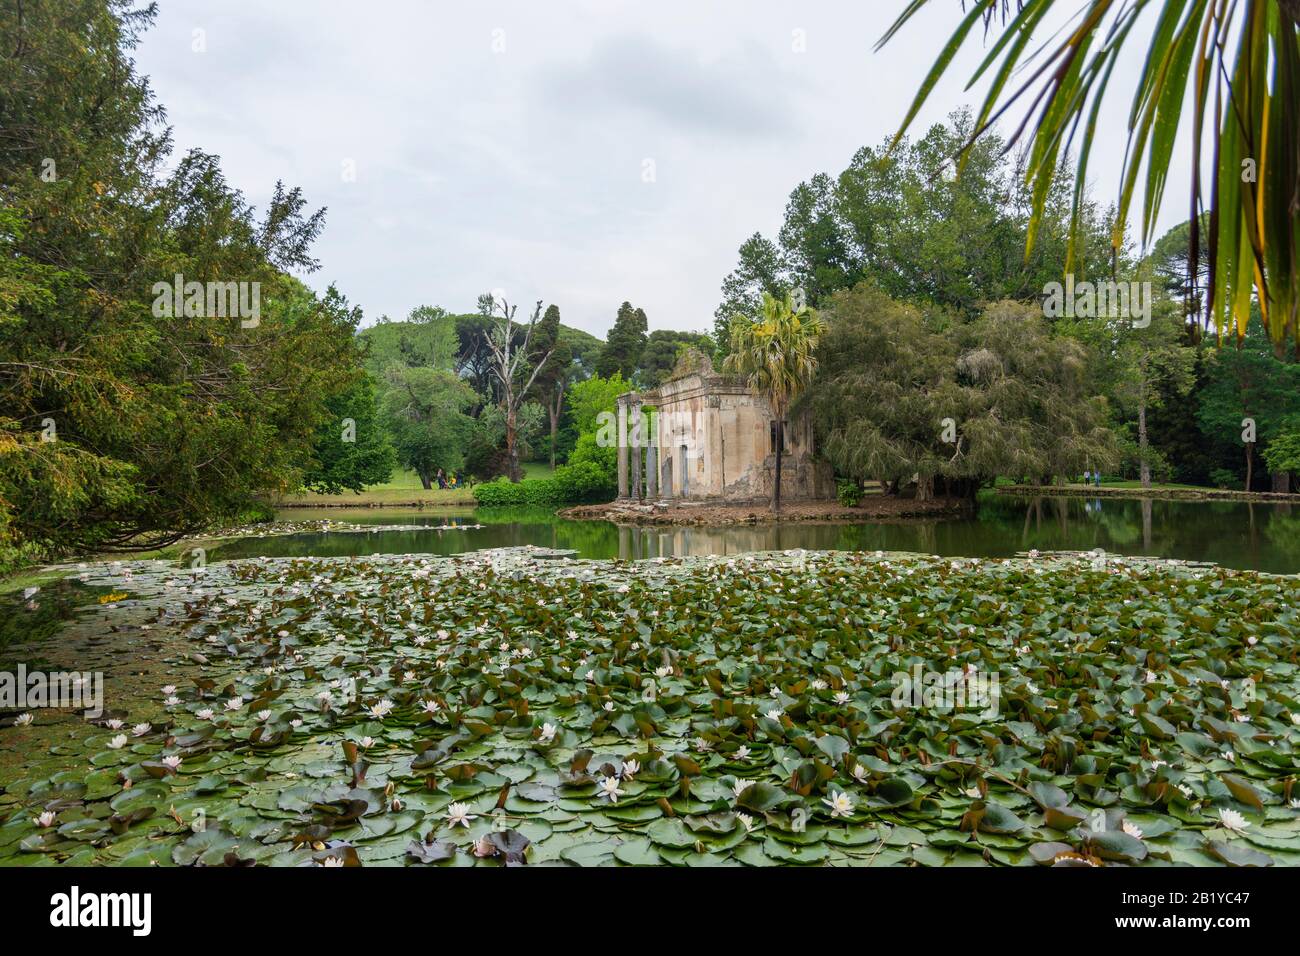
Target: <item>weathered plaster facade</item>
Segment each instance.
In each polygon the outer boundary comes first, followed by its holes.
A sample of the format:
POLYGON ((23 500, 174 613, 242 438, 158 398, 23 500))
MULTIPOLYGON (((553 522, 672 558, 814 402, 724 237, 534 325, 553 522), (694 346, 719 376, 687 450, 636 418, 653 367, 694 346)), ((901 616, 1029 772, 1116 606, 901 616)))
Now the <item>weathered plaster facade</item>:
MULTIPOLYGON (((670 378, 654 391, 622 394, 618 401, 619 467, 618 500, 745 502, 770 498, 775 470, 774 423, 768 404, 734 378, 716 373, 708 357, 692 349, 685 354, 670 378)), ((791 501, 834 499, 833 475, 828 464, 814 459, 812 423, 805 416, 786 423, 781 499, 791 501)))

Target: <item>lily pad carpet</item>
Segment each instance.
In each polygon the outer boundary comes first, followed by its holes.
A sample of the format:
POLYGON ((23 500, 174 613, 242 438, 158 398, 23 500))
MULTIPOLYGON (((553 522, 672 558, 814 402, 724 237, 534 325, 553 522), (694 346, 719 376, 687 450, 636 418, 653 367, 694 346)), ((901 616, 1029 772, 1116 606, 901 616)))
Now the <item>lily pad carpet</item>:
POLYGON ((88 606, 75 623, 121 641, 144 630, 173 636, 167 679, 142 699, 110 673, 103 716, 72 719, 53 745, 36 736, 51 712, 0 728, 0 746, 24 757, 0 775, 0 865, 714 865, 1009 866, 1295 865, 1300 863, 1300 691, 1296 578, 1132 559, 1056 557, 984 561, 887 554, 788 553, 636 563, 581 561, 517 549, 444 558, 263 559, 223 562, 195 572, 163 561, 88 565, 85 585, 113 588, 112 601, 88 606), (925 675, 930 693, 901 693, 898 674, 925 675), (981 686, 997 692, 979 708, 954 693, 981 686))

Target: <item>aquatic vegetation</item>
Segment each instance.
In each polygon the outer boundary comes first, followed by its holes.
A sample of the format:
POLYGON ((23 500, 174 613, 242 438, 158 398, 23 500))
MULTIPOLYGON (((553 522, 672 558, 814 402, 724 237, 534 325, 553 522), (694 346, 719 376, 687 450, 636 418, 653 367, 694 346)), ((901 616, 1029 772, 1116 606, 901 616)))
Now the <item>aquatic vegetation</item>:
MULTIPOLYGON (((1294 790, 1300 740, 1297 580, 1218 568, 1090 556, 981 561, 884 554, 790 553, 629 563, 575 560, 525 548, 447 558, 271 559, 223 562, 195 572, 161 562, 91 566, 86 583, 128 596, 86 613, 121 616, 119 627, 175 631, 187 647, 146 714, 110 708, 57 750, 67 769, 1 781, 0 863, 362 865, 672 864, 677 865, 1294 865, 1300 862, 1300 803, 1294 790)), ((0 728, 6 746, 40 726, 0 728)))

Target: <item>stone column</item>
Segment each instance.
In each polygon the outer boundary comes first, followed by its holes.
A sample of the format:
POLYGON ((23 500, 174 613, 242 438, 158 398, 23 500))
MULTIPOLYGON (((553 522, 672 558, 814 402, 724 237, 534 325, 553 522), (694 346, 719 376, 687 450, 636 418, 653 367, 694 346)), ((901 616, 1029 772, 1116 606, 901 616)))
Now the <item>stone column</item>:
POLYGON ((678 468, 678 473, 681 477, 680 489, 677 493, 677 497, 690 498, 692 461, 685 444, 678 449, 678 456, 680 460, 678 468))
POLYGON ((632 398, 631 409, 632 418, 631 439, 631 459, 632 463, 631 486, 631 496, 634 501, 641 502, 642 476, 644 464, 642 412, 642 406, 638 395, 632 398))
POLYGON ((628 496, 628 457, 627 434, 627 406, 621 398, 617 400, 617 442, 618 456, 617 471, 618 499, 625 500, 628 496))
POLYGON ((657 413, 652 412, 649 438, 647 443, 646 458, 647 499, 655 499, 657 495, 658 484, 657 427, 657 413))

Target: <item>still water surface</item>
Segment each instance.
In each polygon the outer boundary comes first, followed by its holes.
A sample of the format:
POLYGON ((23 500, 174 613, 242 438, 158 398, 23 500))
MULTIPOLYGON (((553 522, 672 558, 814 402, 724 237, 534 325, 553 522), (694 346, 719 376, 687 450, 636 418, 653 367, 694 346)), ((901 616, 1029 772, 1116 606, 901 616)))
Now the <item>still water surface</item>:
POLYGON ((1229 567, 1283 573, 1300 573, 1300 508, 1290 505, 1063 498, 1028 499, 996 498, 983 503, 975 516, 957 519, 855 524, 782 524, 757 526, 621 528, 606 522, 580 522, 561 519, 543 509, 409 510, 355 509, 288 510, 279 515, 282 520, 303 521, 325 518, 358 524, 419 526, 418 530, 312 533, 235 540, 209 551, 209 560, 262 556, 338 556, 401 553, 455 554, 482 549, 526 545, 575 551, 579 557, 633 559, 676 556, 727 555, 753 551, 795 549, 912 551, 946 556, 1003 557, 1030 550, 1092 550, 1212 562, 1229 567))

